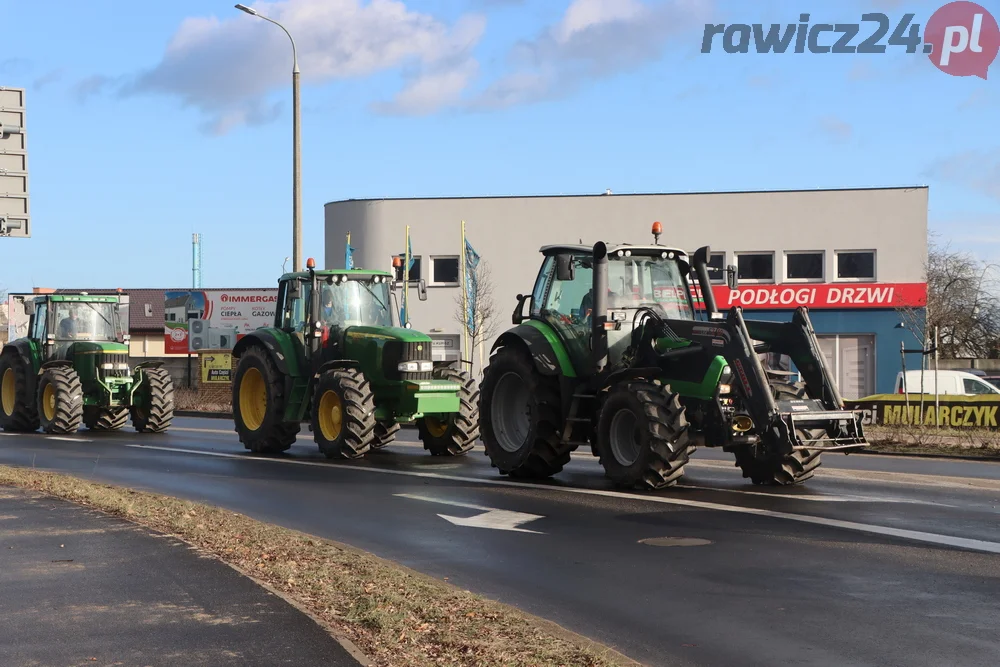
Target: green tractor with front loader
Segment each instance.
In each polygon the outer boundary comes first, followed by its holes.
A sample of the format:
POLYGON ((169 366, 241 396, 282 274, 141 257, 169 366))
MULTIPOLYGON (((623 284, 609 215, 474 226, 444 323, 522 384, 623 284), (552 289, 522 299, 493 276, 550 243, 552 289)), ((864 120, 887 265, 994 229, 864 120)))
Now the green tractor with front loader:
MULTIPOLYGON (((415 423, 424 448, 436 456, 460 456, 470 451, 478 437, 478 388, 469 373, 432 361, 432 338, 406 327, 393 326, 394 279, 388 272, 358 269, 318 270, 310 257, 305 270, 280 277, 274 325, 257 330, 240 339, 232 353, 238 358, 232 396, 235 429, 247 450, 272 454, 287 451, 296 439, 303 421, 307 421, 319 448, 328 458, 357 459, 392 442, 403 423, 415 423)), ((419 298, 426 299, 426 291, 419 289, 419 298)))
MULTIPOLYGON (((481 435, 488 456, 501 473, 520 478, 545 478, 560 472, 578 447, 589 446, 617 487, 654 490, 676 484, 696 447, 720 447, 733 454, 744 476, 755 484, 794 485, 812 478, 824 452, 853 452, 867 447, 860 416, 846 409, 821 351, 806 308, 796 309, 789 322, 746 321, 739 306, 718 313, 709 274, 710 247, 702 247, 691 257, 682 250, 659 245, 660 228, 655 225, 652 245, 556 245, 541 247, 543 259, 532 294, 518 296, 512 327, 496 340, 481 385, 481 435), (803 380, 792 383, 794 372, 766 369, 761 354, 787 355, 803 380)), ((737 289, 736 269, 723 269, 729 289, 737 289)))
POLYGON ((124 427, 130 417, 134 428, 140 432, 162 432, 168 429, 173 418, 174 396, 171 378, 160 362, 145 362, 132 367, 129 362, 128 333, 121 321, 118 296, 81 294, 37 296, 24 302, 26 314, 30 316, 28 335, 6 344, 0 353, 0 428, 9 432, 32 432, 40 428, 48 434, 71 434, 79 430, 81 424, 94 431, 115 431, 124 427))

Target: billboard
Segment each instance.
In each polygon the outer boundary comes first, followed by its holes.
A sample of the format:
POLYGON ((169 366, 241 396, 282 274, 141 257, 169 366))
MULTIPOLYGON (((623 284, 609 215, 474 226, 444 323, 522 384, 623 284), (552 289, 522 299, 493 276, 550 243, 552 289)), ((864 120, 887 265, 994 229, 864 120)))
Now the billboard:
POLYGON ((277 288, 254 290, 178 290, 165 292, 164 314, 165 354, 184 354, 205 349, 232 349, 240 338, 258 328, 273 325, 277 288))
POLYGON ((24 129, 25 119, 24 89, 0 87, 0 237, 30 237, 30 222, 28 196, 28 176, 26 142, 24 129))

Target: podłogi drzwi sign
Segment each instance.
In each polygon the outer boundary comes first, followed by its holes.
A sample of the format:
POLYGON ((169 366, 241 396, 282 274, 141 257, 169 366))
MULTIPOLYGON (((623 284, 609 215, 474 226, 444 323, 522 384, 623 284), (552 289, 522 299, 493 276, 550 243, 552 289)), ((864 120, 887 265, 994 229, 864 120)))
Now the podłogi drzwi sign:
POLYGON ((802 306, 812 309, 840 309, 925 307, 927 298, 926 283, 853 283, 849 284, 801 284, 745 285, 732 292, 727 286, 714 286, 713 291, 718 307, 727 309, 736 306, 746 309, 793 309, 802 306))
POLYGON ((202 350, 231 350, 243 336, 259 328, 273 325, 277 294, 277 288, 254 290, 189 290, 169 291, 165 292, 165 353, 170 354, 185 354, 202 350))

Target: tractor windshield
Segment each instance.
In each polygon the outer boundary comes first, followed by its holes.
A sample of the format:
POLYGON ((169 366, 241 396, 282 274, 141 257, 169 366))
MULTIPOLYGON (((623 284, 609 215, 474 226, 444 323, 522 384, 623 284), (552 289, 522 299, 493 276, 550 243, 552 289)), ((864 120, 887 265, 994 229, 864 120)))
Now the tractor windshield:
POLYGON ((75 340, 85 340, 107 342, 114 342, 119 339, 120 327, 118 321, 117 304, 104 302, 53 302, 55 321, 55 338, 60 341, 75 340))
POLYGON ((388 282, 368 283, 356 280, 349 281, 323 286, 322 299, 320 306, 320 318, 325 324, 342 327, 363 325, 392 327, 391 311, 388 306, 389 302, 388 282))
POLYGON ((676 261, 659 258, 635 255, 630 257, 610 257, 608 276, 609 298, 608 309, 634 309, 647 306, 663 317, 674 319, 694 319, 688 294, 688 288, 676 261))

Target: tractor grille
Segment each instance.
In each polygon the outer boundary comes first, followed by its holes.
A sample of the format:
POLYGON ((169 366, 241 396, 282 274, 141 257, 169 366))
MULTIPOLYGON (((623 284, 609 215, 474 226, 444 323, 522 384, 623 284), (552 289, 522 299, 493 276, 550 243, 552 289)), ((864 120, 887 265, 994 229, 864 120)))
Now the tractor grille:
POLYGON ((102 378, 117 377, 127 377, 131 374, 128 365, 128 357, 127 353, 103 353, 98 356, 98 372, 102 378), (111 370, 105 367, 106 364, 112 364, 111 370))
POLYGON ((383 374, 387 379, 404 380, 428 380, 433 378, 433 371, 423 372, 398 372, 398 363, 405 361, 432 361, 431 341, 415 342, 387 341, 383 348, 383 374))

